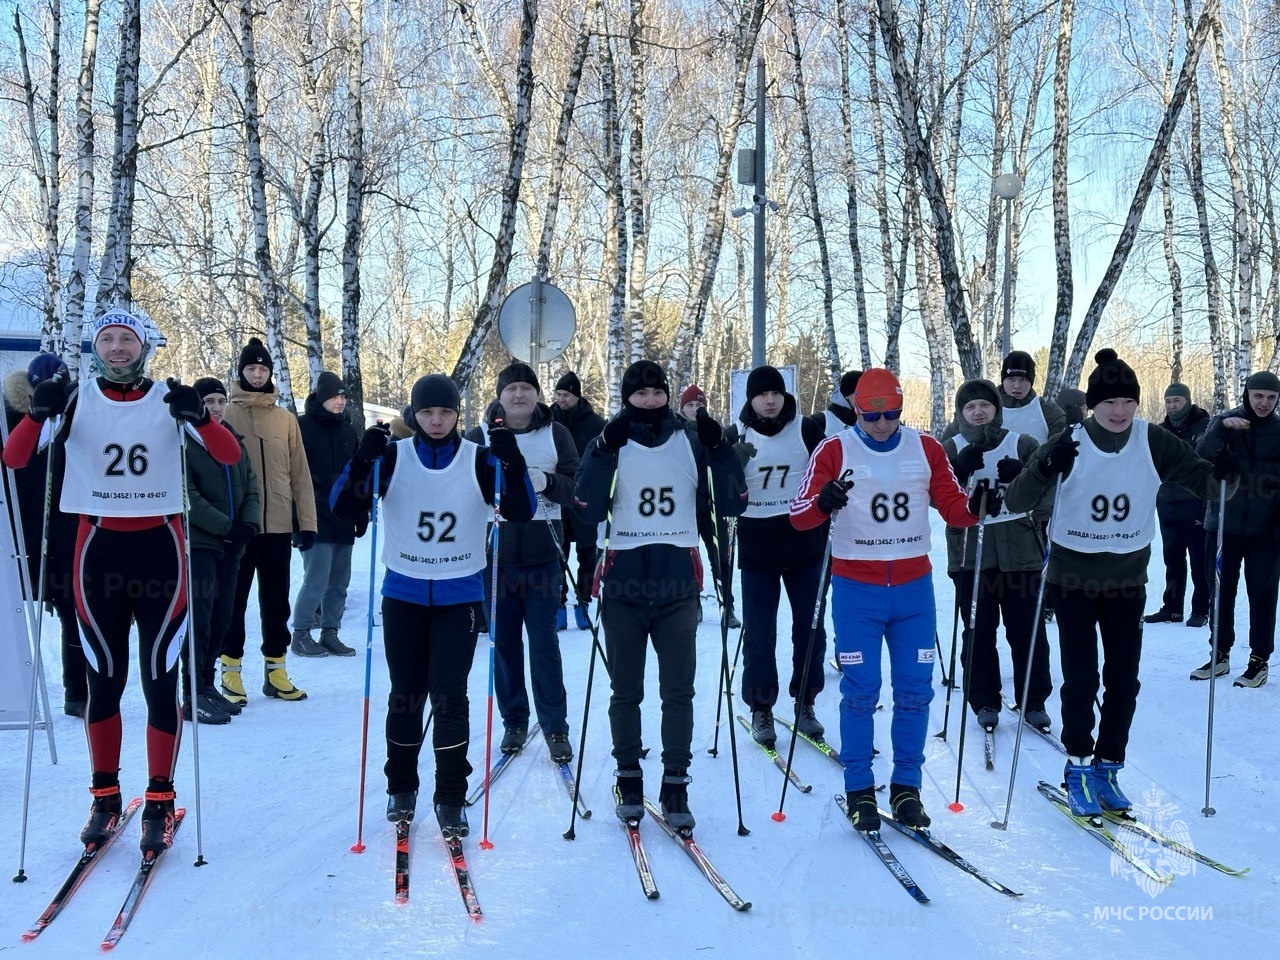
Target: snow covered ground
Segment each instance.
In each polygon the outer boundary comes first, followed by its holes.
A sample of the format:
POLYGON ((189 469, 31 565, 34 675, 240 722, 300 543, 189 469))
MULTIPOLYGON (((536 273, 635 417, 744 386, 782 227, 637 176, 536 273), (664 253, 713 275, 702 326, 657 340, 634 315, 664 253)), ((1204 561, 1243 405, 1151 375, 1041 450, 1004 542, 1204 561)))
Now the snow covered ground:
MULTIPOLYGON (((194 814, 193 739, 187 727, 177 785, 189 815, 117 954, 128 957, 503 957, 564 947, 586 956, 831 957, 850 954, 970 957, 1051 955, 1084 950, 1089 956, 1200 956, 1226 948, 1243 954, 1277 939, 1280 855, 1275 819, 1280 733, 1276 683, 1249 691, 1218 683, 1212 791, 1217 817, 1203 818, 1207 685, 1186 678, 1206 657, 1207 631, 1171 625, 1147 627, 1138 708, 1123 785, 1148 819, 1230 865, 1253 868, 1239 879, 1147 850, 1176 880, 1155 889, 1037 796, 1035 781, 1061 779, 1062 756, 1031 734, 1024 738, 1008 832, 989 827, 1003 812, 1015 730, 1006 718, 997 733, 996 771, 983 770, 979 729, 968 728, 961 814, 946 809, 955 788, 959 695, 953 701, 949 742, 930 740, 923 797, 937 836, 1023 897, 1008 899, 894 833, 885 838, 933 902, 923 907, 910 899, 841 818, 831 798, 843 788, 839 768, 801 742, 794 764, 814 792, 787 791, 785 823, 774 823, 782 777, 757 749, 738 737, 744 818, 751 835, 739 838, 726 726, 718 759, 705 755, 713 736, 721 633, 712 600, 704 601, 691 797, 700 843, 733 887, 755 906, 746 914, 734 913, 651 822, 643 833, 662 898, 651 903, 642 896, 622 829, 612 814, 606 678, 597 670, 583 778, 583 793, 594 814, 568 843, 569 803, 539 739, 495 787, 488 828, 494 849, 479 850, 483 810, 472 807, 468 853, 485 920, 468 921, 425 798, 414 834, 411 901, 393 903, 393 830, 384 820, 381 728, 387 684, 379 627, 375 629, 364 854, 354 855, 369 564, 368 539, 358 545, 344 634, 363 656, 291 661, 291 675, 310 695, 304 703, 284 703, 253 696, 243 715, 225 727, 200 726, 201 837, 194 814), (208 865, 193 870, 199 840, 208 865)), ((137 824, 113 847, 59 919, 32 945, 18 940, 59 886, 78 849, 76 837, 88 808, 86 747, 79 722, 62 714, 54 625, 44 633, 60 763, 51 766, 42 736, 36 742, 25 865, 29 881, 0 890, 0 950, 31 957, 89 957, 109 927, 136 866, 137 824)), ((17 867, 25 734, 0 732, 0 810, 4 811, 3 865, 11 876, 17 867)), ((134 678, 124 701, 123 789, 136 796, 145 786, 142 697, 134 678)), ((590 647, 587 631, 561 634, 576 751, 590 647)), ((483 767, 487 649, 483 636, 471 679, 472 764, 483 767)), ((944 573, 941 530, 935 529, 935 572, 944 651, 951 635, 951 586, 944 573)), ((832 672, 817 712, 837 741, 838 692, 832 672)), ((647 742, 658 745, 656 681, 645 705, 647 742)), ((877 715, 877 742, 887 756, 889 713, 877 715)), ((1158 599, 1164 567, 1155 560, 1148 589, 1158 599)), ((938 686, 932 729, 941 729, 945 691, 938 686)), ((656 796, 657 756, 646 761, 646 777, 656 796)), ((246 681, 257 679, 257 656, 245 663, 246 681)), ((1238 646, 1231 677, 1243 667, 1246 653, 1238 646)), ((424 752, 424 783, 430 784, 430 749, 424 752)), ((1247 636, 1243 603, 1236 619, 1247 636)))

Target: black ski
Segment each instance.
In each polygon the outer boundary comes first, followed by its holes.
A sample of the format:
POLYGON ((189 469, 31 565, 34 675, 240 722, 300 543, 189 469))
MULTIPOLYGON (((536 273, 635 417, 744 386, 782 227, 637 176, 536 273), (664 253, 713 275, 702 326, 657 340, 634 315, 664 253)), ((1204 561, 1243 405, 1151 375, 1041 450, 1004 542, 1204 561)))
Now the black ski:
POLYGON ((483 914, 472 882, 461 839, 456 837, 442 835, 460 893, 469 916, 476 922, 483 920, 483 914))
POLYGON ((928 829, 909 827, 898 822, 885 812, 879 811, 882 822, 886 823, 894 829, 922 845, 961 870, 973 876, 981 882, 1004 895, 1019 898, 1022 894, 1009 888, 988 876, 945 844, 935 838, 928 829))
MULTIPOLYGON (((1052 746, 1060 753, 1066 757, 1066 749, 1058 738, 1053 735, 1050 729, 1038 727, 1028 722, 1024 721, 1025 725, 1031 730, 1052 746)), ((1018 708, 1009 699, 1004 699, 1004 704, 1005 708, 1016 716, 1019 712, 1018 708)))
POLYGON ((576 779, 570 768, 570 762, 561 763, 552 761, 557 768, 558 777, 563 784, 571 800, 576 800, 578 815, 583 819, 591 819, 592 811, 588 808, 577 787, 576 779))
MULTIPOLYGON (((850 823, 851 829, 863 838, 879 859, 904 889, 919 903, 926 904, 930 902, 928 897, 921 889, 882 838, 880 831, 860 831, 850 823)), ((846 822, 849 822, 848 810, 845 796, 837 793, 835 800, 846 822)))
POLYGON ((33 926, 22 935, 23 941, 31 941, 40 935, 60 913, 97 863, 105 851, 120 834, 142 804, 142 798, 134 798, 122 812, 115 827, 100 846, 94 847, 86 846, 80 858, 73 867, 62 886, 33 926))
MULTIPOLYGON (((120 941, 136 913, 142 898, 148 887, 154 871, 165 851, 144 854, 141 863, 119 913, 112 926, 101 945, 101 950, 110 950, 120 941)), ((177 808, 174 813, 173 838, 175 836, 186 814, 185 808, 177 808)))
POLYGON ((472 806, 484 796, 487 785, 492 785, 506 769, 512 760, 522 754, 537 732, 539 726, 536 722, 529 730, 520 751, 511 754, 501 753, 498 759, 492 764, 487 778, 483 778, 479 781, 465 801, 466 806, 472 806))
MULTIPOLYGON (((812 792, 812 786, 803 782, 793 768, 788 771, 785 759, 779 755, 775 748, 756 742, 752 736, 749 741, 759 748, 788 778, 794 787, 804 793, 812 792)), ((742 716, 737 714, 737 721, 750 733, 750 723, 742 716)))
POLYGON ((1126 847, 1106 825, 1106 821, 1101 817, 1078 816, 1070 810, 1065 792, 1060 788, 1040 780, 1037 786, 1040 793, 1067 817, 1097 840, 1148 877, 1160 883, 1169 883, 1174 879, 1174 875, 1161 873, 1145 860, 1126 847))
POLYGON ((402 820, 395 823, 395 901, 400 904, 408 902, 409 896, 410 872, 410 821, 402 820))
POLYGON ((995 738, 994 734, 995 726, 983 727, 984 739, 984 761, 986 770, 991 771, 995 769, 994 759, 995 753, 995 738))
POLYGON ((670 825, 662 814, 660 808, 646 797, 645 806, 650 815, 671 839, 678 843, 693 861, 702 874, 731 907, 739 911, 748 911, 751 907, 751 903, 741 898, 729 885, 708 859, 694 839, 691 831, 678 830, 670 825))

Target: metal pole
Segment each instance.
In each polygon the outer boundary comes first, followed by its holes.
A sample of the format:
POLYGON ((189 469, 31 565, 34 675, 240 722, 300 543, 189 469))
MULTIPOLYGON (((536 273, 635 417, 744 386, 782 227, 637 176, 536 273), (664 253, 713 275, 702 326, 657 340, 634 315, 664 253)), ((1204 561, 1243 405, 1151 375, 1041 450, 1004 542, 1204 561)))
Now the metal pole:
POLYGON ((1011 313, 1012 245, 1012 198, 1005 198, 1005 254, 1003 288, 1003 321, 1002 342, 1003 356, 1008 356, 1011 349, 1011 313))
POLYGON ((757 59, 756 79, 755 168, 755 184, 753 202, 754 224, 753 303, 752 364, 756 368, 765 364, 766 329, 765 325, 766 305, 765 282, 765 244, 767 207, 765 181, 766 172, 765 115, 765 67, 763 56, 757 59))

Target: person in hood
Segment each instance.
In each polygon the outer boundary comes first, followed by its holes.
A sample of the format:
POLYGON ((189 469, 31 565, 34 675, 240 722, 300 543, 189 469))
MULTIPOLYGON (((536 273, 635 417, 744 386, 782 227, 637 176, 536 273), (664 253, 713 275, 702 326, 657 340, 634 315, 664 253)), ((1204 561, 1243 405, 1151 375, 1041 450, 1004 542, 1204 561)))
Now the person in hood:
POLYGON ((294 604, 291 651, 301 657, 356 656, 356 650, 342 642, 339 634, 349 585, 354 540, 364 534, 369 518, 338 519, 329 508, 328 495, 339 474, 353 456, 359 439, 356 429, 346 415, 347 401, 345 385, 339 376, 326 370, 318 376, 314 391, 306 398, 305 411, 298 419, 314 496, 317 526, 316 545, 303 553, 304 576, 294 604), (312 638, 311 630, 320 627, 319 641, 312 638))
POLYGON ((824 412, 824 436, 829 437, 834 436, 841 430, 855 424, 857 418, 853 408, 852 398, 856 390, 857 384, 862 372, 857 369, 844 372, 837 388, 832 394, 829 405, 824 412))
MULTIPOLYGON (((574 580, 574 597, 573 606, 576 626, 580 629, 589 629, 592 580, 597 562, 597 531, 595 525, 585 525, 576 520, 572 510, 561 510, 561 519, 565 532, 561 543, 566 560, 570 559, 570 547, 576 556, 577 568, 574 580)), ((566 427, 572 436, 579 459, 588 445, 603 429, 605 421, 582 394, 582 384, 577 374, 569 370, 555 383, 554 402, 550 409, 553 421, 566 427)), ((567 617, 562 609, 557 615, 557 628, 562 629, 567 626, 567 617)), ((566 579, 561 594, 561 608, 568 600, 570 585, 566 579)))
POLYGON ((273 380, 274 361, 260 339, 253 336, 241 351, 225 417, 227 425, 242 437, 260 486, 262 531, 249 541, 240 562, 233 615, 220 657, 222 692, 229 700, 242 705, 247 702, 247 691, 241 674, 246 640, 246 619, 249 594, 256 576, 264 662, 263 695, 288 702, 306 700, 306 693, 289 678, 285 661, 290 642, 290 568, 292 543, 296 529, 298 548, 304 553, 313 547, 317 538, 315 495, 297 416, 277 403, 279 396, 273 380))
MULTIPOLYGON (((1193 589, 1187 626, 1198 628, 1207 625, 1211 596, 1210 577, 1204 561, 1206 538, 1204 525, 1205 505, 1201 499, 1179 484, 1162 484, 1157 499, 1157 507, 1165 568, 1165 588, 1160 609, 1144 617, 1146 624, 1182 622, 1188 577, 1188 559, 1193 589)), ((1166 388, 1164 398, 1166 415, 1160 426, 1194 448, 1203 437, 1209 425, 1210 415, 1192 402, 1191 390, 1182 383, 1173 383, 1166 388)))

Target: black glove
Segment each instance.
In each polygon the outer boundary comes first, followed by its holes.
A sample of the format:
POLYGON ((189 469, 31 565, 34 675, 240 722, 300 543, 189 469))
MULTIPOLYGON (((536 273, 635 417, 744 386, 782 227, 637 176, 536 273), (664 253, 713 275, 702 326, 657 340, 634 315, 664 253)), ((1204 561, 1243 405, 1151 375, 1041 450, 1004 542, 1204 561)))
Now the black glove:
POLYGON ((1023 463, 1019 460, 1013 457, 1006 457, 999 460, 996 465, 997 477, 1000 483, 1005 484, 1009 484, 1019 476, 1023 468, 1023 463))
POLYGON ((983 468, 984 464, 983 451, 973 444, 969 444, 960 451, 953 462, 953 468, 961 486, 965 486, 974 472, 983 468))
POLYGON ((168 390, 161 400, 169 405, 170 415, 179 422, 185 421, 197 426, 208 422, 209 416, 199 395, 194 387, 181 384, 176 378, 167 378, 166 383, 168 390))
POLYGON ((370 520, 367 514, 354 523, 354 537, 359 538, 364 536, 368 529, 370 520))
POLYGON ((1242 470, 1239 458, 1228 448, 1224 448, 1213 460, 1213 477, 1217 480, 1231 482, 1239 480, 1242 470))
POLYGON ((1041 468, 1046 476, 1051 478, 1056 474, 1065 479, 1069 473, 1078 454, 1079 441, 1072 439, 1072 431, 1068 430, 1062 433, 1041 462, 1041 468))
POLYGON ((757 450, 755 446, 749 442, 744 440, 734 445, 734 451, 739 461, 740 465, 744 468, 750 460, 757 455, 757 450))
POLYGON ((709 451, 718 448, 724 441, 724 431, 720 424, 706 412, 705 408, 700 407, 697 411, 696 418, 696 428, 698 440, 703 448, 709 451))
POLYGON ((606 423, 600 436, 600 447, 607 451, 617 451, 629 441, 630 421, 626 414, 620 413, 606 423))
POLYGON ((64 413, 70 393, 69 377, 64 367, 52 377, 43 381, 35 387, 31 400, 29 415, 36 423, 42 423, 50 418, 64 413))
POLYGON ((305 552, 311 549, 315 544, 317 540, 317 533, 314 531, 305 530, 297 532, 294 536, 294 544, 300 552, 305 552))
POLYGON ((383 455, 390 441, 390 427, 380 423, 367 429, 362 436, 356 451, 356 459, 369 463, 373 462, 383 455))
POLYGON ((505 467, 509 467, 523 464, 523 457, 519 449, 515 434, 507 427, 492 427, 489 432, 489 440, 488 447, 493 456, 505 467))
POLYGON ((990 488, 988 481, 984 479, 979 481, 969 498, 967 506, 970 513, 981 519, 984 499, 985 496, 985 507, 987 516, 994 517, 998 515, 1003 503, 1003 499, 997 490, 990 488))
POLYGON ((828 515, 847 505, 849 501, 848 491, 853 485, 851 481, 831 480, 823 486, 818 496, 817 505, 819 510, 828 515))
POLYGON ((227 544, 229 552, 239 555, 257 533, 256 528, 251 524, 241 521, 234 522, 231 529, 224 539, 227 544))

